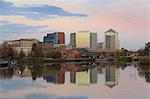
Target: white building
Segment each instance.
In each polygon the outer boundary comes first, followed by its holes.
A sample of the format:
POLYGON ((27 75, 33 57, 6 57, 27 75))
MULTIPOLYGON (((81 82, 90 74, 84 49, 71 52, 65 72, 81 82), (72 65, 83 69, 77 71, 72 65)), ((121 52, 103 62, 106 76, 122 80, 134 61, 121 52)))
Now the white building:
POLYGON ((12 45, 13 49, 18 53, 20 53, 21 49, 25 54, 26 55, 27 55, 31 53, 32 47, 33 44, 39 41, 40 40, 34 39, 21 39, 17 40, 12 40, 6 41, 3 43, 12 45))
POLYGON ((119 50, 120 48, 120 42, 118 38, 118 33, 112 29, 110 29, 104 33, 104 49, 108 49, 119 50))

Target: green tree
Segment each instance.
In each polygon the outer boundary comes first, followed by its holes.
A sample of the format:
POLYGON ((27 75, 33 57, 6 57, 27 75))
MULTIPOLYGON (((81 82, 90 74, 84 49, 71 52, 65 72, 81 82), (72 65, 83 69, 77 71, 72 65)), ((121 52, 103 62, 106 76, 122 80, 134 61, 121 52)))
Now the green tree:
POLYGON ((32 47, 32 56, 35 57, 44 57, 44 55, 41 47, 38 47, 37 44, 34 43, 32 47))
POLYGON ((60 58, 61 57, 61 53, 56 50, 57 49, 52 48, 48 50, 46 54, 46 57, 49 58, 60 58))
POLYGON ((22 58, 26 56, 24 51, 21 49, 21 51, 19 53, 19 58, 22 58))
POLYGON ((150 42, 149 42, 145 44, 144 54, 146 55, 150 55, 150 42))
POLYGON ((12 46, 8 44, 4 45, 3 43, 0 47, 0 57, 3 58, 13 58, 15 55, 15 53, 12 46))
POLYGON ((5 56, 5 52, 4 45, 1 45, 0 48, 0 58, 4 58, 5 56))

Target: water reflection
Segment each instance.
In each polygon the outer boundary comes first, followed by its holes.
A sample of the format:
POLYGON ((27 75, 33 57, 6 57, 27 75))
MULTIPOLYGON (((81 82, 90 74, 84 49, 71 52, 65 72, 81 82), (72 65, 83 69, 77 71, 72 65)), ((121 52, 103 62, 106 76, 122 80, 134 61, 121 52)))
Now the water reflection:
POLYGON ((118 64, 106 64, 108 65, 104 65, 102 69, 104 78, 105 84, 106 85, 111 88, 117 85, 118 85, 118 81, 120 73, 120 68, 118 64))
MULTIPOLYGON (((149 77, 150 74, 148 66, 141 66, 138 64, 129 64, 111 63, 63 63, 65 64, 57 63, 54 63, 50 64, 36 64, 29 66, 20 66, 22 67, 16 66, 12 68, 1 69, 0 72, 0 78, 3 79, 10 79, 14 76, 23 77, 32 77, 33 82, 34 81, 38 78, 42 78, 49 83, 58 84, 64 84, 65 82, 65 73, 68 72, 70 73, 70 82, 71 84, 84 85, 97 84, 98 78, 98 74, 102 75, 102 79, 103 79, 105 85, 111 88, 112 88, 117 85, 118 85, 119 81, 120 74, 120 70, 124 70, 128 66, 138 70, 138 75, 143 78, 145 78, 146 83, 147 82, 150 82, 150 78, 149 77)), ((129 73, 131 78, 134 74, 134 71, 130 69, 129 73)))
POLYGON ((137 63, 89 63, 85 62, 79 63, 81 62, 73 63, 51 63, 45 64, 47 63, 40 64, 35 62, 34 64, 18 65, 13 67, 7 68, 1 68, 0 71, 0 98, 3 99, 38 99, 42 98, 48 99, 46 98, 52 99, 50 98, 57 99, 65 99, 63 98, 72 99, 88 99, 86 98, 92 99, 95 97, 94 99, 99 99, 100 97, 103 99, 109 99, 113 97, 113 99, 119 99, 125 96, 126 98, 126 96, 131 97, 127 99, 146 99, 148 96, 148 90, 147 88, 150 81, 149 74, 150 74, 149 67, 147 66, 143 66, 137 63))

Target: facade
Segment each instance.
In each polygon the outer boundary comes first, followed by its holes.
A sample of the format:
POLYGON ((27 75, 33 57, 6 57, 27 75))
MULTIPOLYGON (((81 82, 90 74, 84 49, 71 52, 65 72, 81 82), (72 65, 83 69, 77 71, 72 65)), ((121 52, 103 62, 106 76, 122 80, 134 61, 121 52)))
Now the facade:
POLYGON ((65 44, 65 36, 64 32, 53 32, 55 33, 47 34, 48 35, 43 37, 45 38, 43 38, 45 43, 59 44, 65 44))
POLYGON ((11 45, 16 52, 16 53, 20 53, 21 49, 25 54, 26 56, 31 53, 32 47, 33 44, 39 41, 40 40, 34 39, 21 39, 17 40, 13 40, 5 41, 4 44, 8 44, 11 45))
POLYGON ((120 45, 118 37, 118 33, 112 29, 110 29, 104 33, 104 49, 110 49, 119 50, 120 49, 120 45))
POLYGON ((79 31, 76 33, 71 33, 70 36, 70 43, 73 47, 80 48, 87 48, 96 49, 97 47, 97 33, 92 33, 89 31, 79 31))
POLYGON ((76 47, 76 33, 71 33, 70 36, 70 44, 73 46, 71 47, 76 47))
POLYGON ((49 49, 52 48, 53 48, 53 44, 50 43, 38 42, 37 41, 36 45, 38 49, 42 49, 42 51, 45 55, 49 49))
POLYGON ((76 47, 79 48, 90 48, 90 32, 88 31, 78 31, 76 34, 76 47))
POLYGON ((97 33, 90 33, 90 48, 95 49, 97 49, 97 33))

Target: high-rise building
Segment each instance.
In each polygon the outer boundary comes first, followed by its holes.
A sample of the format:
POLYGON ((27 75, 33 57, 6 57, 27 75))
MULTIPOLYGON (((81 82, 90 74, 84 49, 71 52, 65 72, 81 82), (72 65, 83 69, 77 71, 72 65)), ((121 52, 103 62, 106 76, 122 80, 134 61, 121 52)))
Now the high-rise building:
POLYGON ((70 36, 70 44, 73 46, 71 47, 76 47, 76 33, 71 33, 70 36))
POLYGON ((79 48, 90 48, 90 32, 88 31, 78 31, 76 34, 76 47, 79 48))
POLYGON ((110 49, 119 50, 120 49, 120 45, 118 37, 118 33, 112 29, 110 29, 104 33, 104 48, 106 49, 110 49))
POLYGON ((97 33, 92 33, 88 31, 79 31, 76 33, 71 33, 70 36, 70 43, 73 47, 82 48, 89 48, 96 49, 97 47, 97 33))
POLYGON ((46 34, 48 35, 43 37, 45 38, 43 38, 45 43, 59 44, 65 44, 65 36, 64 32, 53 32, 55 33, 46 34))
POLYGON ((90 33, 90 48, 95 49, 97 48, 97 33, 90 33))

